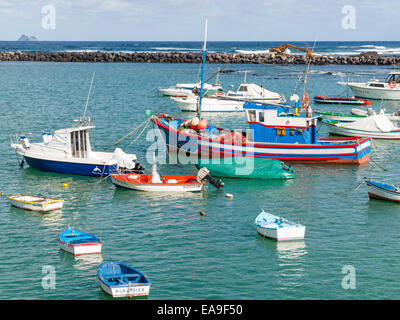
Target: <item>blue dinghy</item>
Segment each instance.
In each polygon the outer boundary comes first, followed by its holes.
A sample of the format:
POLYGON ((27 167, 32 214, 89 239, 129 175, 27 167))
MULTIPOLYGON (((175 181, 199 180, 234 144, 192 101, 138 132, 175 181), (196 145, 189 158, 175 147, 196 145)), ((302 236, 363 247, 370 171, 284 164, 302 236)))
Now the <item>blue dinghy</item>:
POLYGON ((63 232, 59 235, 58 239, 59 243, 61 249, 74 255, 91 254, 100 254, 101 252, 102 242, 99 237, 82 232, 74 229, 68 228, 63 232))
POLYGON ((98 268, 97 275, 102 289, 109 295, 113 297, 122 297, 145 296, 149 295, 151 283, 150 279, 145 275, 132 267, 120 262, 103 262, 98 268))
POLYGON ((369 180, 365 178, 364 178, 366 183, 368 194, 370 198, 383 200, 387 200, 396 202, 400 202, 400 186, 387 184, 369 180))

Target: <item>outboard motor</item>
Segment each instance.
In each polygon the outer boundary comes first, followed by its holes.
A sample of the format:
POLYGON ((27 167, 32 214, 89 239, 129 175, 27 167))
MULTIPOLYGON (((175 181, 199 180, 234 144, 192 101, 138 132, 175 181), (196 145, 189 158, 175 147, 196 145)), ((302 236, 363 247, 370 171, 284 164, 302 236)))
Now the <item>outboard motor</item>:
POLYGON ((145 169, 145 167, 141 165, 137 160, 135 163, 135 166, 133 170, 132 170, 134 173, 143 174, 143 173, 145 169))
POLYGON ((224 185, 224 183, 220 180, 218 180, 213 177, 209 174, 209 170, 207 168, 203 167, 198 172, 197 177, 197 181, 200 182, 205 181, 205 180, 209 182, 218 189, 222 188, 224 185))

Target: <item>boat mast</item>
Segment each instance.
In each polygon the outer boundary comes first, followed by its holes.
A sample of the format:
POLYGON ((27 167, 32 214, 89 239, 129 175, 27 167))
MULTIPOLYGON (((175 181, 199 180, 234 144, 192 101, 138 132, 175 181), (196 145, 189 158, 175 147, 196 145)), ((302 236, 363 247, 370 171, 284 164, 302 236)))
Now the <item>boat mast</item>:
POLYGON ((201 109, 203 94, 204 77, 204 73, 206 56, 206 48, 207 30, 207 19, 205 22, 205 32, 204 36, 203 53, 202 69, 201 80, 200 96, 199 99, 198 114, 199 120, 201 116, 201 109))

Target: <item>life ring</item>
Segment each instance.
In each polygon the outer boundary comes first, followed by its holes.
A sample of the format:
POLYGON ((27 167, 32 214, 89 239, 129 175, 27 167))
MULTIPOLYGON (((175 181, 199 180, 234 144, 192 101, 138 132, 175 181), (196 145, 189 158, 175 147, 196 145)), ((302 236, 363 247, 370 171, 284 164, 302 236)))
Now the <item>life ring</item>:
POLYGON ((397 82, 395 81, 391 81, 389 85, 389 86, 391 89, 395 89, 397 85, 397 82))
POLYGON ((305 109, 309 104, 309 97, 307 93, 305 93, 302 98, 302 105, 305 109))

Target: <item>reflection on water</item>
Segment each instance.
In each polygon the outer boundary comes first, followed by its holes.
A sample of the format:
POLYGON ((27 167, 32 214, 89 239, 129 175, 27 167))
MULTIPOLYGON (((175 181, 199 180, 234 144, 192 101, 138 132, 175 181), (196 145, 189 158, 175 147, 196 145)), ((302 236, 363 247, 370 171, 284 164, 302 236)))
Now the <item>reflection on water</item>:
POLYGON ((74 256, 75 260, 76 263, 73 265, 75 269, 80 270, 87 270, 95 268, 93 267, 97 268, 99 264, 103 261, 103 258, 101 254, 86 254, 88 255, 84 255, 74 256))
POLYGON ((14 214, 16 218, 27 219, 33 221, 38 221, 42 225, 48 227, 57 227, 63 225, 63 211, 62 209, 46 212, 34 211, 21 209, 10 205, 10 213, 14 214))
POLYGON ((303 249, 307 246, 306 245, 304 241, 286 241, 282 242, 277 242, 277 244, 276 248, 279 252, 283 251, 300 252, 301 252, 300 256, 301 255, 308 253, 304 250, 297 250, 299 249, 303 249))

